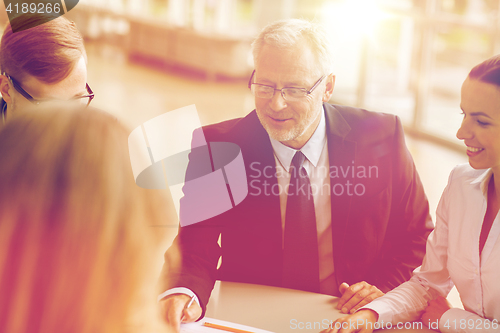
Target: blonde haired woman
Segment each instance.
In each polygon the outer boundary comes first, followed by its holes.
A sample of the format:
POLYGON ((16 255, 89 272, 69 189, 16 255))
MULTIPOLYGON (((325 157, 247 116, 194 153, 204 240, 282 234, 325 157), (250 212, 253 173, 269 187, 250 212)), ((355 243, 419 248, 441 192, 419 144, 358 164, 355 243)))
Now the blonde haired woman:
POLYGON ((41 111, 20 116, 7 124, 0 135, 0 332, 19 333, 63 333, 166 332, 157 320, 154 263, 161 258, 159 239, 150 225, 165 224, 164 202, 159 194, 136 186, 131 169, 127 145, 128 131, 109 115, 93 110, 61 110, 41 111))
POLYGON ((413 278, 367 305, 352 316, 339 319, 328 332, 370 332, 384 323, 394 324, 421 319, 426 326, 443 332, 480 333, 500 332, 500 216, 499 212, 500 204, 500 54, 487 60, 472 69, 462 86, 460 106, 465 116, 456 136, 466 144, 469 164, 459 165, 452 171, 438 207, 436 227, 429 237, 422 266, 416 269, 413 278), (454 284, 458 288, 464 309, 450 308, 445 299, 454 284), (349 321, 360 323, 350 327, 349 321))

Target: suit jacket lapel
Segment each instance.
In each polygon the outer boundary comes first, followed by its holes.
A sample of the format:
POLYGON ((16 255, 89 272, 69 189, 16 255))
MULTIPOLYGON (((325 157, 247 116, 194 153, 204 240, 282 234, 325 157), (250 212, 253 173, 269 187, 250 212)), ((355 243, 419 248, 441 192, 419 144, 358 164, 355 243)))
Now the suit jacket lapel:
POLYGON ((243 157, 245 162, 249 187, 249 196, 244 200, 248 200, 248 209, 258 209, 260 216, 265 217, 260 221, 255 221, 254 224, 261 226, 262 230, 267 236, 260 246, 267 248, 270 254, 271 260, 278 264, 282 264, 282 227, 281 216, 279 191, 276 191, 278 184, 276 176, 276 167, 273 149, 268 134, 262 126, 254 110, 250 115, 248 126, 241 131, 251 131, 251 133, 241 133, 243 138, 248 135, 254 139, 249 143, 247 139, 241 141, 242 145, 243 157), (250 194, 251 191, 258 191, 263 194, 256 196, 250 194))
MULTIPOLYGON (((332 228, 333 251, 337 277, 340 278, 338 274, 339 270, 337 269, 343 258, 338 258, 341 249, 344 245, 343 243, 351 205, 352 195, 348 195, 348 190, 347 183, 353 184, 352 172, 349 168, 353 168, 356 163, 356 142, 345 139, 351 130, 350 126, 335 107, 329 104, 324 104, 326 115, 326 128, 327 134, 330 169, 330 173, 332 228)), ((352 194, 353 189, 352 185, 350 189, 352 194)))

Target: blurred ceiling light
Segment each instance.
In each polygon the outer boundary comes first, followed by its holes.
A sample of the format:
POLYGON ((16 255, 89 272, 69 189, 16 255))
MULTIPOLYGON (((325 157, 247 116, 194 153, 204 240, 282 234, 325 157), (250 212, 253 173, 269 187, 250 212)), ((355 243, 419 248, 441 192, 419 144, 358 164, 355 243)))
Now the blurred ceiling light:
MULTIPOLYGON (((372 47, 378 47, 374 37, 379 23, 390 16, 378 8, 376 0, 330 0, 325 2, 318 15, 333 43, 334 49, 334 71, 338 79, 336 82, 337 91, 342 91, 343 96, 356 96, 360 83, 360 78, 366 75, 366 69, 363 69, 363 65, 366 61, 368 54, 368 44, 372 47)), ((359 103, 354 98, 351 103, 359 103)))
POLYGON ((377 0, 333 0, 325 2, 321 12, 323 17, 323 21, 328 26, 328 22, 335 21, 334 25, 337 27, 342 27, 342 32, 351 35, 353 37, 372 36, 380 21, 385 19, 390 16, 378 7, 377 0))

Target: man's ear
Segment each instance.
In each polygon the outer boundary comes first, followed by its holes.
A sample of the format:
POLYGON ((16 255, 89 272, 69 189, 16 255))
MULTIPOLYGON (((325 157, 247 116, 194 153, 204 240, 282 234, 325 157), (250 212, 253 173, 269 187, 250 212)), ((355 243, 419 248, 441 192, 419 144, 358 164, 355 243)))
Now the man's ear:
POLYGON ((4 75, 0 75, 0 92, 2 95, 2 97, 7 104, 11 103, 13 98, 11 94, 12 92, 11 87, 9 83, 9 79, 4 75))
POLYGON ((332 72, 332 74, 329 74, 325 79, 326 83, 326 87, 324 92, 322 100, 323 102, 327 102, 329 101, 334 89, 335 81, 335 76, 332 72))

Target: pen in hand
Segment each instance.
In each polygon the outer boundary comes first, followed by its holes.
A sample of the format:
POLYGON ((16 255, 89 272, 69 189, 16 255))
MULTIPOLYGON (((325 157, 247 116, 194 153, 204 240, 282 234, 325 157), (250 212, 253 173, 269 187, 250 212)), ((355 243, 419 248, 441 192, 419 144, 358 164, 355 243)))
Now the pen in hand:
POLYGON ((181 320, 181 324, 183 322, 185 315, 184 317, 184 312, 191 306, 194 301, 195 296, 194 293, 191 297, 190 301, 187 303, 186 304, 184 308, 183 309, 181 320))

